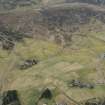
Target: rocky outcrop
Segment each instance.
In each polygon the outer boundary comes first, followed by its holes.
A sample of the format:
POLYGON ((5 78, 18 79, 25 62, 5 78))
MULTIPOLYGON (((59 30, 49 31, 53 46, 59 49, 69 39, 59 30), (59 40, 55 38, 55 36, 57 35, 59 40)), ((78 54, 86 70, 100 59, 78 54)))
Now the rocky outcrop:
POLYGON ((18 97, 17 92, 16 90, 11 90, 3 92, 3 94, 1 94, 0 101, 0 105, 20 105, 20 102, 18 97))
POLYGON ((21 63, 19 66, 20 70, 24 70, 29 68, 33 66, 38 64, 39 61, 35 59, 27 59, 29 60, 25 60, 22 65, 21 63))
POLYGON ((50 99, 53 97, 51 90, 48 88, 44 90, 41 95, 39 99, 45 98, 50 99))
POLYGON ((7 28, 1 25, 0 28, 0 40, 2 44, 1 45, 2 49, 7 50, 12 50, 14 47, 16 42, 24 41, 23 40, 23 38, 26 37, 28 36, 26 36, 22 33, 15 30, 13 30, 10 28, 9 27, 7 28))
POLYGON ((9 10, 14 9, 18 7, 23 7, 28 6, 37 5, 42 1, 40 0, 9 0, 11 1, 7 0, 0 0, 0 10, 9 10))
POLYGON ((95 87, 95 85, 90 83, 82 82, 78 80, 72 80, 69 85, 72 87, 87 88, 90 89, 94 89, 95 87))
POLYGON ((105 105, 105 99, 99 98, 94 98, 87 100, 85 103, 85 105, 105 105))

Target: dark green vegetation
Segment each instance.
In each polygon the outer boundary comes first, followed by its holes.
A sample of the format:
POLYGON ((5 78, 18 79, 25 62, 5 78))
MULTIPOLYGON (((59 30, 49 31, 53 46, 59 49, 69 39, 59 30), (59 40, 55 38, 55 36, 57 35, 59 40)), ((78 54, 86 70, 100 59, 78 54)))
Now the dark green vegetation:
POLYGON ((3 27, 1 23, 0 32, 0 37, 1 45, 2 49, 7 50, 12 50, 14 47, 16 42, 21 42, 24 40, 22 39, 29 36, 25 35, 23 35, 25 34, 18 31, 16 31, 10 28, 3 27))

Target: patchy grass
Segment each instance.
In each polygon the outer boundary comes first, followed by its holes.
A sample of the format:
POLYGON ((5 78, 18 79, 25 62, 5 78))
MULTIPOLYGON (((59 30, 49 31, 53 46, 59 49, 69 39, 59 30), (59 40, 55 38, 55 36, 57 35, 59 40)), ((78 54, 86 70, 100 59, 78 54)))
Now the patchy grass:
MULTIPOLYGON (((100 55, 105 52, 105 43, 99 39, 94 37, 92 37, 96 34, 96 36, 100 35, 100 33, 88 33, 90 35, 83 40, 77 43, 77 40, 74 41, 72 46, 69 48, 62 49, 62 47, 52 42, 45 41, 32 39, 25 39, 24 43, 18 43, 12 53, 10 55, 7 51, 0 50, 0 69, 1 75, 0 73, 0 78, 3 82, 0 84, 3 85, 3 90, 8 89, 17 89, 19 92, 20 99, 22 103, 22 105, 31 105, 35 104, 36 100, 37 100, 40 93, 40 90, 44 87, 50 86, 54 86, 59 88, 65 92, 67 94, 76 100, 79 101, 94 97, 105 96, 105 86, 96 86, 95 89, 89 90, 91 89, 86 89, 72 88, 68 87, 68 86, 67 82, 73 79, 80 79, 84 81, 88 81, 91 82, 91 80, 96 83, 99 79, 100 78, 96 69, 99 64, 101 68, 103 68, 103 72, 105 72, 105 61, 100 59, 100 55), (39 64, 32 67, 26 70, 22 71, 18 69, 17 65, 22 61, 26 59, 30 59, 31 58, 37 58, 40 60, 39 64), (100 65, 101 62, 102 65, 100 65)), ((53 100, 48 102, 48 104, 53 103, 53 100)), ((57 94, 56 92, 53 94, 57 94)), ((47 100, 42 100, 45 101, 47 100)))

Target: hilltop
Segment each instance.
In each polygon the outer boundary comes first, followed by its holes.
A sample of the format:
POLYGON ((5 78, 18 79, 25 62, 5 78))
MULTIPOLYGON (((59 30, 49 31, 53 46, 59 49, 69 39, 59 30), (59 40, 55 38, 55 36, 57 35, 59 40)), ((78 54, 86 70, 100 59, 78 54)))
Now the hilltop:
POLYGON ((30 8, 28 7, 33 8, 38 8, 42 6, 43 5, 51 5, 65 3, 77 3, 75 2, 80 3, 85 3, 97 5, 104 6, 105 4, 105 0, 52 0, 54 1, 50 0, 9 0, 11 1, 7 0, 0 0, 0 11, 11 10, 23 8, 30 8))
POLYGON ((59 3, 72 3, 76 2, 81 3, 85 3, 99 5, 105 5, 105 0, 55 0, 51 1, 53 0, 47 0, 49 1, 47 3, 51 4, 49 3, 53 4, 56 3, 54 4, 59 3))

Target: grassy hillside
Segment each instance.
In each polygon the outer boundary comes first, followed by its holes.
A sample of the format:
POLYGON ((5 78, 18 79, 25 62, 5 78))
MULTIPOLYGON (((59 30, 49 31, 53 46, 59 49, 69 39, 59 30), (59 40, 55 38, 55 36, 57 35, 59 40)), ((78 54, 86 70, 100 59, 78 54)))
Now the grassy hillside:
POLYGON ((22 11, 18 10, 9 12, 1 13, 0 16, 0 25, 6 27, 7 29, 11 29, 9 32, 13 31, 9 35, 7 31, 2 32, 2 36, 8 39, 9 37, 15 39, 15 35, 21 35, 15 33, 18 32, 25 35, 22 36, 22 41, 12 40, 15 44, 14 48, 10 51, 2 49, 2 45, 0 42, 0 92, 8 90, 17 90, 22 105, 35 105, 43 89, 47 87, 52 90, 54 96, 52 100, 41 100, 38 105, 42 105, 43 101, 48 103, 50 105, 56 101, 61 101, 65 96, 64 94, 79 102, 92 98, 97 97, 105 97, 105 29, 105 13, 103 8, 96 6, 90 5, 84 4, 86 5, 80 4, 82 5, 77 6, 77 4, 66 4, 62 5, 57 5, 50 7, 42 8, 39 10, 30 9, 26 9, 22 11), (92 89, 75 87, 70 87, 70 81, 74 79, 79 80, 83 82, 90 83, 94 84, 96 86, 92 89), (38 64, 30 67, 24 70, 20 70, 20 66, 26 59, 38 59, 38 64), (27 35, 32 37, 26 38, 27 35))
MULTIPOLYGON (((74 99, 78 101, 82 101, 90 98, 97 97, 101 97, 105 96, 105 86, 103 85, 96 85, 94 89, 87 89, 73 88, 69 87, 68 82, 69 82, 73 79, 78 79, 86 82, 90 82, 96 84, 101 83, 105 83, 105 58, 101 58, 101 56, 105 51, 105 43, 103 35, 104 35, 104 31, 98 32, 91 32, 87 31, 89 26, 93 26, 90 24, 83 26, 81 34, 84 33, 87 37, 82 38, 82 37, 75 36, 71 46, 66 48, 62 48, 61 46, 56 44, 53 42, 31 39, 25 39, 24 43, 20 43, 16 45, 15 49, 10 54, 6 51, 0 50, 0 68, 2 68, 0 71, 2 75, 1 78, 2 91, 5 90, 11 89, 15 89, 19 91, 19 95, 22 103, 22 105, 30 105, 30 104, 34 105, 36 101, 40 94, 41 90, 45 87, 52 87, 56 88, 56 91, 61 90, 62 90, 68 95, 74 99), (35 58, 39 59, 40 63, 28 69, 21 71, 18 66, 23 60, 28 59, 32 59, 30 58, 35 58)), ((100 25, 104 27, 101 22, 97 23, 99 27, 100 25)))

